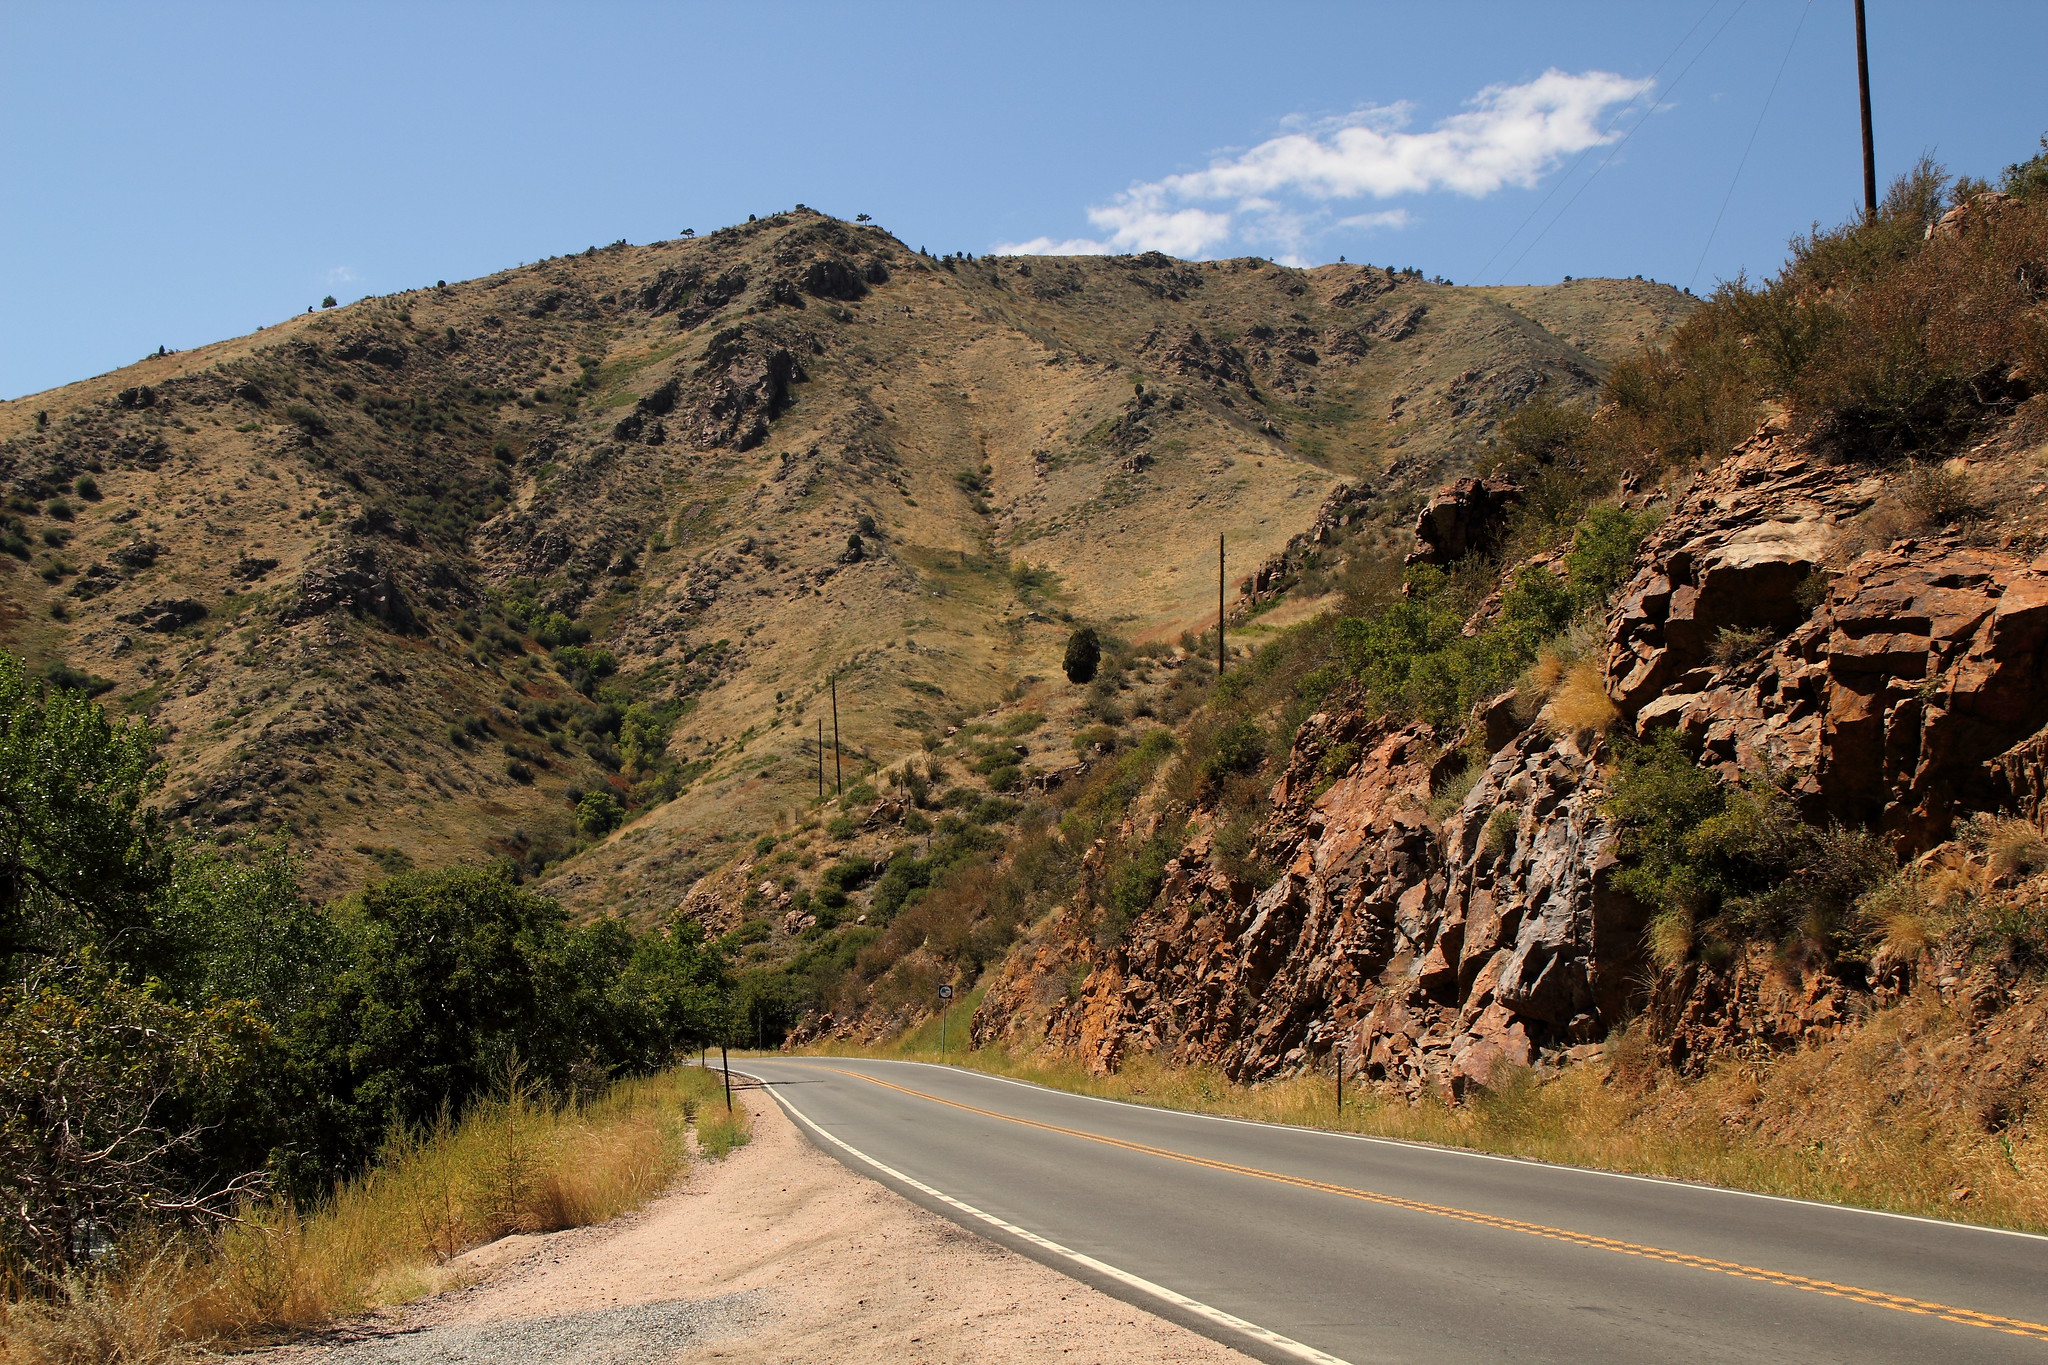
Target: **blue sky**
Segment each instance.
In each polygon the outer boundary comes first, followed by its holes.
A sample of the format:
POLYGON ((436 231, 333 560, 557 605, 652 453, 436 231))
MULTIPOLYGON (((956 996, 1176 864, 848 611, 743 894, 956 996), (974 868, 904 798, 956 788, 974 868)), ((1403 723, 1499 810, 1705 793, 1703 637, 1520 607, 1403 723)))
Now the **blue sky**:
MULTIPOLYGON (((149 3, 6 1, 0 22, 0 396, 11 398, 276 321, 332 292, 344 301, 610 242, 654 240, 802 203, 846 216, 867 211, 914 248, 1143 249, 1412 266, 1465 283, 1639 274, 1705 290, 1719 277, 1772 270, 1790 233, 1852 213, 1861 197, 1850 0, 1337 4, 771 4, 149 3)), ((2048 124, 2038 54, 2048 48, 2048 3, 1869 0, 1880 178, 1931 152, 1957 170, 1986 175, 2032 151, 2048 124)))

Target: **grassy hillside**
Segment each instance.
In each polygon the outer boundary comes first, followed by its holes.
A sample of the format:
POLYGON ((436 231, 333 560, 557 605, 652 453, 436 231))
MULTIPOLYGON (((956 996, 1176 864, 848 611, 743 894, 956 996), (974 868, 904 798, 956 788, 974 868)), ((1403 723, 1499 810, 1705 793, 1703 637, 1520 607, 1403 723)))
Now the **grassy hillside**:
POLYGON ((1214 536, 1228 536, 1234 579, 1301 531, 1340 479, 1374 486, 1384 525, 1405 518, 1413 493, 1463 465, 1508 404, 1589 392, 1611 358, 1684 315, 1684 295, 1637 281, 1581 281, 1540 289, 1461 290, 1366 265, 1295 271, 1256 260, 925 258, 884 233, 799 209, 695 239, 606 248, 301 316, 260 332, 0 406, 0 472, 8 497, 0 571, 0 643, 166 731, 172 810, 212 833, 289 829, 319 890, 338 891, 378 872, 503 856, 536 873, 584 847, 551 885, 576 908, 656 912, 811 795, 826 675, 838 671, 841 734, 859 773, 913 751, 922 738, 1055 671, 1073 619, 1137 640, 1172 638, 1214 613, 1214 536))

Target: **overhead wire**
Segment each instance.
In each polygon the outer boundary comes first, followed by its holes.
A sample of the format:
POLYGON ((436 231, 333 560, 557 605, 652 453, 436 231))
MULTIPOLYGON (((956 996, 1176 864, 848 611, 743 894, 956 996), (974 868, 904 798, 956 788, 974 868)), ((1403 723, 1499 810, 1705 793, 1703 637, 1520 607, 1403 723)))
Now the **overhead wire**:
POLYGON ((1758 137, 1806 20, 1812 9, 1812 0, 1802 6, 1800 15, 1777 72, 1731 180, 1728 188, 1686 288, 1690 292, 1699 275, 1737 185, 1758 137))
POLYGON ((1656 79, 1691 39, 1694 34, 1723 0, 1709 0, 1706 8, 1651 74, 1649 86, 1621 106, 1609 120, 1599 139, 1580 151, 1563 175, 1554 180, 1550 189, 1522 221, 1470 277, 1476 281, 1484 278, 1488 269, 1543 210, 1564 185, 1570 182, 1592 151, 1605 143, 1607 137, 1643 96, 1654 92, 1656 79))
MULTIPOLYGON (((1614 159, 1637 131, 1641 130, 1655 111, 1654 104, 1634 126, 1628 130, 1593 171, 1577 188, 1569 199, 1503 271, 1499 282, 1503 282, 1529 253, 1565 215, 1583 192, 1614 159)), ((1697 63, 1714 45, 1747 4, 1748 0, 1742 0, 1681 70, 1664 92, 1667 95, 1674 92, 1697 63)))

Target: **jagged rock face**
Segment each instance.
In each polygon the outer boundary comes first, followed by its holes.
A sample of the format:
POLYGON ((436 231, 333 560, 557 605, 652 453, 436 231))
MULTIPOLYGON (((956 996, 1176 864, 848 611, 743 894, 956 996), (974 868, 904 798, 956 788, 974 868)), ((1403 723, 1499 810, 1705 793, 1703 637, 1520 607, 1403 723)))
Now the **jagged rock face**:
POLYGON ((1492 549, 1497 544, 1507 511, 1523 497, 1522 486, 1499 476, 1461 479, 1437 491, 1417 516, 1415 549, 1407 556, 1407 564, 1447 565, 1472 553, 1492 549))
MULTIPOLYGON (((1370 720, 1359 704, 1313 717, 1300 730, 1259 845, 1281 875, 1260 891, 1213 867, 1209 834, 1199 832, 1168 867, 1161 895, 1109 948, 1094 951, 1088 879, 1065 928, 1006 966, 974 1023, 978 1038, 1017 1033, 1042 1018, 1047 1041, 1107 1070, 1136 1048, 1255 1079, 1333 1063, 1411 1092, 1459 1093, 1508 1065, 1587 1056, 1614 1027, 1647 1005, 1652 1039, 1680 1066, 1742 1042, 1782 1048, 1836 1028, 1849 1016, 1848 988, 1826 970, 1800 970, 1763 958, 1652 973, 1641 944, 1648 910, 1612 887, 1618 837, 1605 812, 1605 742, 1546 722, 1520 729, 1506 697, 1479 709, 1472 728, 1493 753, 1460 808, 1437 821, 1428 812, 1432 770, 1450 737, 1370 720), (1328 755, 1361 754, 1333 783, 1323 774, 1328 755)), ((1610 617, 1605 685, 1632 727, 1680 727, 1730 782, 1771 770, 1815 818, 1886 829, 1902 854, 1939 843, 1960 811, 2004 807, 2039 815, 2048 792, 2048 561, 1955 540, 1901 541, 1830 570, 1841 527, 1876 501, 1880 483, 1869 467, 1829 464, 1767 429, 1677 501, 1610 617)), ((1478 484, 1468 479, 1438 503, 1469 507, 1478 484)))
POLYGON ((1597 750, 1531 730, 1496 754, 1460 809, 1439 825, 1426 811, 1435 746, 1423 728, 1363 725, 1355 712, 1319 715, 1308 721, 1275 795, 1278 811, 1264 842, 1294 852, 1281 879, 1259 894, 1210 867, 1208 837, 1196 837, 1168 867, 1162 896, 1091 973, 1078 999, 1045 1004, 1042 981, 1075 968, 1053 948, 1009 964, 976 1017, 978 1038, 1015 1031, 1017 1016, 1044 1013, 1047 1041, 1108 1070, 1133 1049, 1219 1065, 1249 1080, 1342 1059, 1346 1071, 1407 1088, 1457 1093, 1500 1067, 1593 1044, 1621 1019, 1640 968, 1641 909, 1606 886, 1615 839, 1602 813, 1597 750), (1358 744, 1366 754, 1347 775, 1317 794, 1321 756, 1342 744, 1358 744))
POLYGON ((1640 732, 1671 725, 1692 738, 1731 781, 1768 766, 1784 777, 1810 817, 1884 828, 1903 852, 1918 852, 1945 837, 1957 810, 1993 807, 2028 770, 2019 757, 1994 768, 1993 762, 2048 724, 2048 692, 2039 685, 2048 661, 2048 561, 1952 543, 1904 541, 1858 558, 1828 584, 1825 595, 1800 591, 1820 573, 1837 525, 1875 499, 1874 482, 1865 470, 1819 467, 1765 437, 1680 504, 1613 618, 1608 664, 1610 694, 1640 732), (1722 632, 1756 631, 1781 638, 1751 659, 1713 655, 1722 632))
POLYGON ((1661 697, 1710 682, 1710 676, 1689 676, 1708 663, 1720 632, 1764 630, 1781 637, 1806 617, 1799 590, 1820 565, 1842 522, 1870 506, 1879 490, 1868 469, 1826 466, 1785 447, 1772 435, 1762 435, 1748 443, 1683 498, 1643 550, 1643 565, 1613 615, 1607 668, 1610 695, 1630 715, 1661 697))
POLYGON ((1710 1059, 1755 1041, 1775 1051, 1790 1050, 1806 1040, 1831 1034, 1854 1015, 1850 990, 1830 972, 1792 972, 1765 951, 1753 951, 1718 970, 1690 961, 1657 978, 1646 1006, 1651 1034, 1664 1061, 1682 1071, 1699 1072, 1710 1059))
POLYGON ((739 451, 751 449, 767 436, 770 421, 789 406, 791 385, 804 379, 803 367, 789 347, 744 328, 731 328, 713 338, 697 373, 706 386, 688 418, 693 443, 706 450, 728 445, 739 451))

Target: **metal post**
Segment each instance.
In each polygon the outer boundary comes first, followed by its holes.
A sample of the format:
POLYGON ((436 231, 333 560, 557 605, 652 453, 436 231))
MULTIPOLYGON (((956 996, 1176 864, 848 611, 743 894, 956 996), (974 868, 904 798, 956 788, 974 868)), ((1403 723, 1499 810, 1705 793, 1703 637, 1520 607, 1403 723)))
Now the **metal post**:
POLYGON ((831 676, 831 704, 835 769, 835 793, 843 796, 843 771, 841 757, 839 722, 836 698, 836 673, 831 676))
POLYGON ((721 1042, 721 1063, 724 1082, 725 1100, 728 1113, 732 1111, 732 1096, 730 1072, 726 1045, 721 1042))
POLYGON ((1860 103, 1865 207, 1866 220, 1874 219, 1878 209, 1871 103, 1868 66, 1864 0, 1854 0, 1854 18, 1860 103))
POLYGON ((940 1044, 941 1060, 944 1060, 946 1053, 946 1027, 950 1009, 950 1003, 948 1002, 942 1005, 940 1044))
POLYGON ((1225 562, 1224 537, 1219 533, 1218 568, 1218 600, 1219 608, 1217 653, 1219 678, 1223 675, 1225 667, 1225 562))
POLYGON ((1334 1049, 1336 1068, 1336 1108, 1340 1121, 1343 1107, 1343 1080, 1344 1076, 1342 1051, 1340 1045, 1334 1049))

